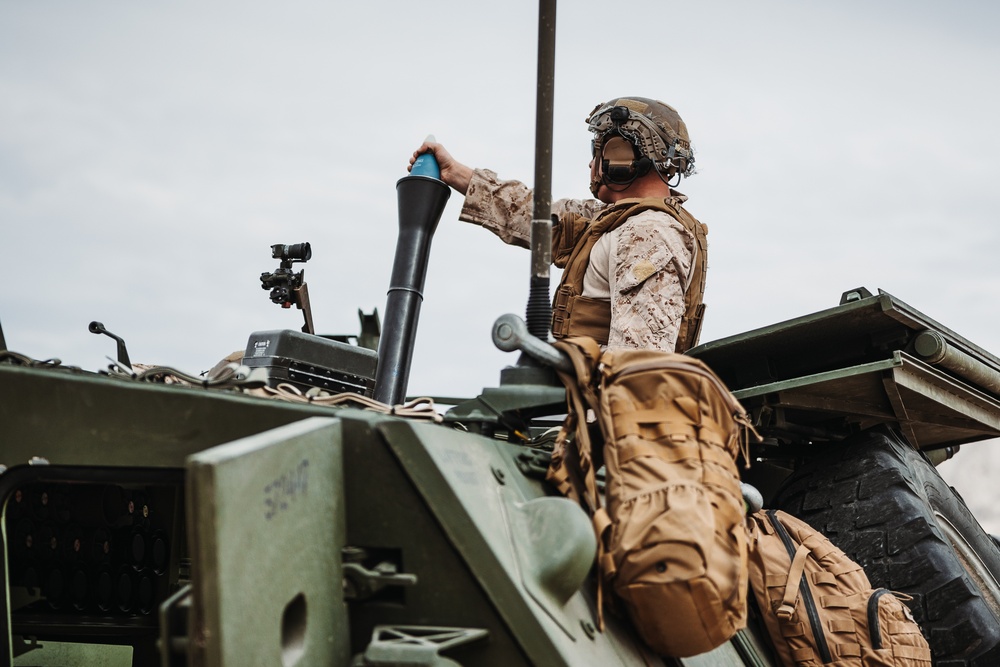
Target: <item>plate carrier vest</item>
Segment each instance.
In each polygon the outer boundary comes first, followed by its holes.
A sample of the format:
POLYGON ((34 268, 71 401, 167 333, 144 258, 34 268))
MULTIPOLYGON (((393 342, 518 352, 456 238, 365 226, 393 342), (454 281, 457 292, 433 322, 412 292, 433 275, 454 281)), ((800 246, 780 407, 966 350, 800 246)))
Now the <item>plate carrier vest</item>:
POLYGON ((695 238, 695 248, 688 288, 684 291, 685 311, 678 332, 676 352, 684 352, 698 343, 705 306, 702 302, 704 293, 707 264, 707 227, 692 216, 680 205, 681 199, 677 197, 664 198, 625 199, 607 208, 591 221, 581 217, 563 220, 555 233, 554 244, 555 264, 566 267, 553 301, 552 334, 558 339, 574 336, 587 336, 594 339, 601 345, 606 345, 609 339, 611 316, 610 301, 583 296, 583 279, 589 264, 592 249, 601 235, 614 230, 631 217, 645 210, 662 211, 681 223, 695 238), (567 260, 564 255, 574 241, 567 260), (558 249, 564 245, 562 256, 558 249), (577 234, 572 233, 584 224, 577 234))

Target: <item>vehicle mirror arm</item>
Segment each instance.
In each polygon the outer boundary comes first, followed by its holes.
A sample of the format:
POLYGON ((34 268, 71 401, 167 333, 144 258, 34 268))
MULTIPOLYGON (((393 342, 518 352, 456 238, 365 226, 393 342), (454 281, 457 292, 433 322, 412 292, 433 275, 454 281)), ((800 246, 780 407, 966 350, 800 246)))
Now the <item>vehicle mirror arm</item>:
POLYGON ((559 371, 572 372, 574 367, 566 355, 551 345, 530 334, 524 321, 516 315, 508 313, 499 317, 494 324, 492 335, 493 341, 497 348, 504 351, 512 351, 519 350, 536 360, 559 371))

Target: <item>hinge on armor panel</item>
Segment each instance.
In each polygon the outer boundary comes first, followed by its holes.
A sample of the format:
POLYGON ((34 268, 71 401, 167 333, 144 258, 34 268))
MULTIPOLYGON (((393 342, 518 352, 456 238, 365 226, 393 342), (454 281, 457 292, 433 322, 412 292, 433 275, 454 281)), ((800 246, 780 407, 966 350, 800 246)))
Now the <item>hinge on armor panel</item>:
POLYGON ((525 450, 518 453, 516 460, 516 464, 522 473, 526 476, 544 480, 551 460, 551 451, 536 450, 525 450))
POLYGON ((388 587, 410 587, 417 583, 416 575, 397 572, 397 566, 389 562, 381 562, 370 570, 361 564, 348 562, 343 564, 344 576, 344 598, 350 600, 363 600, 388 587))
POLYGON ((363 655, 356 656, 351 667, 396 667, 403 666, 426 667, 461 667, 460 663, 440 655, 441 651, 488 637, 488 630, 477 628, 458 628, 423 626, 386 626, 374 627, 371 641, 363 655))
POLYGON ((158 645, 161 657, 161 664, 167 667, 181 667, 188 664, 190 642, 188 637, 189 621, 193 599, 192 586, 189 582, 171 595, 161 606, 161 614, 162 626, 158 645))

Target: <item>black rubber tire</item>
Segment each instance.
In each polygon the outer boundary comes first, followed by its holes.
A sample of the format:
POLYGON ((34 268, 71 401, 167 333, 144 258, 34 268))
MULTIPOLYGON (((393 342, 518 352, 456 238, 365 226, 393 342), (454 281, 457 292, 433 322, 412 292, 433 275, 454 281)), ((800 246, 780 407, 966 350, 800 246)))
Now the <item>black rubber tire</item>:
POLYGON ((909 606, 929 642, 937 667, 995 667, 1000 664, 1000 590, 995 581, 1000 578, 1000 549, 972 515, 957 492, 942 479, 930 461, 891 432, 879 431, 856 435, 828 455, 799 467, 781 486, 771 504, 798 517, 824 533, 836 545, 864 568, 874 588, 883 587, 913 596, 909 606))

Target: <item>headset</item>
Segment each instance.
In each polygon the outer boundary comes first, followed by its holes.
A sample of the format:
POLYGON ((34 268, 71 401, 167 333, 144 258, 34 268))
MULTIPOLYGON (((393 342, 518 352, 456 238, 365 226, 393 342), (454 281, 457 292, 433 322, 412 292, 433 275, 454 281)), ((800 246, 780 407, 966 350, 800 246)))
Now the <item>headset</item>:
MULTIPOLYGON (((628 121, 630 117, 629 109, 623 105, 611 108, 609 116, 614 128, 604 136, 600 143, 601 170, 607 185, 628 186, 635 180, 650 172, 654 162, 640 152, 638 144, 639 139, 623 128, 622 124, 628 121)), ((597 142, 593 141, 592 151, 596 160, 597 142)))
MULTIPOLYGON (((617 191, 627 189, 635 180, 644 176, 652 170, 671 188, 674 178, 679 182, 683 176, 690 175, 693 169, 693 159, 685 136, 678 135, 668 124, 669 120, 659 120, 644 112, 652 102, 661 105, 674 116, 677 111, 661 102, 624 98, 612 105, 599 104, 587 119, 590 129, 595 135, 592 145, 592 155, 599 167, 591 181, 591 191, 596 196, 601 184, 617 191)), ((677 115, 676 122, 683 132, 683 123, 677 115)))
POLYGON ((643 176, 649 172, 653 165, 652 161, 648 157, 639 154, 638 150, 634 144, 619 134, 607 138, 602 142, 601 159, 602 172, 609 183, 617 185, 629 185, 636 179, 643 176))

